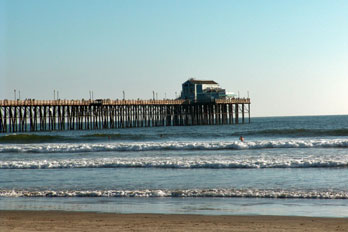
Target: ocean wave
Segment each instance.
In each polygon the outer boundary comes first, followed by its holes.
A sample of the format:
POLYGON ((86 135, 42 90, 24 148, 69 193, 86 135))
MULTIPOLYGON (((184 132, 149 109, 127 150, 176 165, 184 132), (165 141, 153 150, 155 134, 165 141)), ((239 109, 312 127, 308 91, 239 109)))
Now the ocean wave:
POLYGON ((79 139, 82 141, 85 140, 92 140, 90 141, 97 140, 106 140, 110 141, 119 140, 127 140, 134 141, 150 139, 156 139, 158 136, 151 134, 147 134, 137 133, 129 134, 111 133, 96 133, 92 134, 89 134, 81 135, 79 139))
POLYGON ((167 131, 158 132, 126 133, 113 132, 107 133, 99 132, 101 133, 87 133, 73 136, 65 134, 54 135, 50 134, 34 133, 28 133, 8 134, 0 136, 0 143, 6 144, 16 143, 14 144, 28 143, 71 142, 81 141, 79 142, 88 141, 137 141, 142 140, 147 141, 151 140, 152 141, 167 139, 188 138, 238 138, 239 136, 258 137, 312 137, 335 136, 337 137, 342 136, 348 136, 348 129, 307 129, 300 128, 296 129, 277 129, 251 130, 237 131, 225 130, 217 132, 215 131, 205 131, 203 130, 199 133, 191 131, 185 131, 171 132, 167 131))
MULTIPOLYGON (((108 133, 99 133, 79 135, 72 136, 64 135, 58 135, 38 134, 40 133, 34 134, 27 134, 21 133, 19 134, 8 134, 0 136, 0 144, 14 144, 37 143, 50 143, 54 142, 61 143, 66 142, 101 141, 112 141, 123 140, 138 141, 144 139, 148 136, 145 134, 130 134, 108 133)), ((156 139, 152 135, 149 139, 156 139)))
POLYGON ((259 136, 282 136, 287 137, 285 136, 293 137, 297 136, 302 137, 309 137, 330 136, 348 136, 348 129, 306 129, 300 128, 298 129, 273 129, 259 130, 247 131, 235 133, 236 137, 238 135, 259 136))
POLYGON ((160 168, 183 169, 214 169, 261 168, 348 168, 348 156, 344 156, 328 157, 324 156, 314 157, 287 157, 281 156, 277 157, 273 156, 267 157, 244 157, 238 156, 234 157, 220 156, 199 157, 195 156, 189 157, 153 157, 131 158, 105 158, 89 159, 85 158, 81 159, 54 160, 6 161, 0 161, 0 169, 51 169, 74 168, 160 168))
POLYGON ((341 140, 335 139, 333 140, 324 139, 320 140, 291 140, 259 141, 241 142, 237 141, 229 142, 148 142, 112 143, 71 143, 27 144, 19 144, 13 145, 7 144, 0 146, 0 153, 62 153, 85 152, 121 151, 148 151, 171 150, 236 150, 259 149, 286 148, 348 148, 348 140, 341 140))
POLYGON ((48 135, 28 134, 8 134, 6 135, 0 136, 0 143, 43 143, 59 141, 65 141, 68 139, 64 136, 52 135, 48 135))
POLYGON ((251 189, 189 189, 177 190, 157 189, 155 190, 147 189, 145 190, 86 190, 82 191, 78 190, 59 190, 55 191, 51 190, 36 191, 22 190, 0 190, 0 197, 130 197, 137 197, 141 198, 156 197, 189 198, 195 197, 206 198, 204 197, 219 198, 270 198, 293 199, 348 199, 348 191, 316 190, 295 190, 251 189))

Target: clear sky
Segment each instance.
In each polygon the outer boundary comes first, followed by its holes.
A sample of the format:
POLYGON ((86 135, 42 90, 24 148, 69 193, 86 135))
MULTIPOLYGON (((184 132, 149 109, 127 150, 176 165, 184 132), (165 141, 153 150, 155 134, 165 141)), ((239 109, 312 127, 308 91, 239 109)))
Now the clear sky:
POLYGON ((58 90, 61 99, 88 99, 90 90, 94 91, 94 98, 122 98, 122 90, 129 99, 151 99, 153 91, 157 92, 159 98, 175 98, 175 92, 180 93, 182 82, 192 77, 199 79, 212 79, 218 82, 222 87, 246 97, 249 90, 252 103, 252 116, 320 115, 337 114, 348 114, 348 1, 295 0, 283 1, 241 0, 237 1, 229 0, 184 0, 180 1, 126 0, 0 0, 0 99, 14 99, 14 89, 21 92, 21 98, 53 99, 53 91, 58 90))

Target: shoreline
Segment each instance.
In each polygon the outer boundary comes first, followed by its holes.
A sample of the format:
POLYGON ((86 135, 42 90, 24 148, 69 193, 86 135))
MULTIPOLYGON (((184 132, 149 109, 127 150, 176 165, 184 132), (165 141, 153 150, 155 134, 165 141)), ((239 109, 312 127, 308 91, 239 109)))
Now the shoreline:
POLYGON ((348 231, 348 218, 333 218, 290 216, 242 216, 220 215, 222 216, 208 215, 178 214, 127 214, 86 212, 64 211, 42 211, 0 210, 0 231, 81 231, 182 231, 256 231, 348 231))

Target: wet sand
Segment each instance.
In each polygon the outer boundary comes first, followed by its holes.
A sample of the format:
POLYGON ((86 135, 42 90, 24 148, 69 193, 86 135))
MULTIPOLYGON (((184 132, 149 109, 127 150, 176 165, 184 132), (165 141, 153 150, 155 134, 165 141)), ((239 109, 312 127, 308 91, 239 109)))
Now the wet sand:
POLYGON ((174 215, 152 214, 124 214, 102 213, 76 212, 52 211, 0 211, 0 231, 98 231, 278 231, 348 231, 348 219, 344 218, 323 218, 301 217, 265 216, 216 216, 194 215, 174 215))

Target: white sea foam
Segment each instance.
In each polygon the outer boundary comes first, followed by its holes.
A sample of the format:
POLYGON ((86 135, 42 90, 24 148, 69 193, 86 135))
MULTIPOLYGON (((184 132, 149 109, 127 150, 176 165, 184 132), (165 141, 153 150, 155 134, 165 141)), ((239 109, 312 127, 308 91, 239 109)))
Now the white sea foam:
POLYGON ((48 190, 39 191, 17 190, 0 190, 0 197, 146 197, 178 197, 182 198, 189 197, 207 197, 244 198, 283 198, 322 199, 348 199, 348 191, 338 191, 326 190, 322 191, 312 190, 284 190, 262 189, 192 189, 174 190, 158 189, 154 190, 148 189, 146 190, 86 190, 82 191, 78 190, 62 190, 58 191, 48 190))
POLYGON ((227 168, 231 169, 236 168, 325 168, 348 167, 348 155, 326 156, 288 157, 290 156, 261 156, 257 157, 253 156, 216 156, 215 155, 202 157, 198 156, 176 157, 178 156, 168 157, 152 157, 120 158, 89 158, 75 159, 53 160, 30 160, 0 161, 0 169, 48 169, 71 168, 169 168, 186 169, 203 168, 220 169, 227 168))
POLYGON ((289 140, 259 141, 241 142, 237 141, 231 142, 209 142, 205 141, 195 142, 178 142, 174 141, 170 142, 140 142, 118 143, 101 143, 97 144, 93 143, 64 143, 42 144, 6 144, 0 146, 0 153, 57 153, 89 152, 112 151, 141 151, 164 150, 232 150, 255 149, 287 148, 348 148, 348 140, 336 139, 319 139, 317 140, 289 140))

